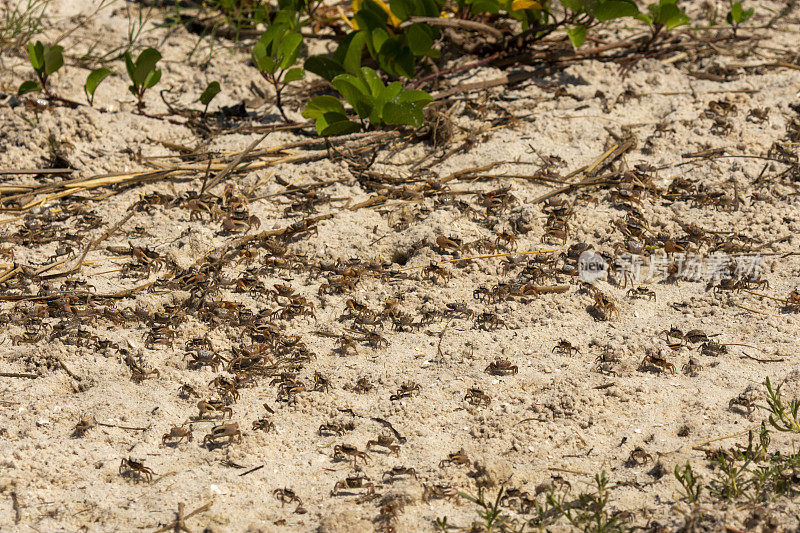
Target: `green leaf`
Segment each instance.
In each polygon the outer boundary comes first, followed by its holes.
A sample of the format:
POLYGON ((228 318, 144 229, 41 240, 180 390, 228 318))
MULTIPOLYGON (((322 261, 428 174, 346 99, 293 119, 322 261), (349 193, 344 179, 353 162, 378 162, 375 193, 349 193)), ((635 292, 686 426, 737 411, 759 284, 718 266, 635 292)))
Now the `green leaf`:
POLYGON ((412 104, 401 104, 389 102, 384 106, 383 115, 383 119, 386 124, 391 125, 411 125, 418 127, 422 124, 423 118, 421 109, 412 104))
POLYGON ((754 14, 754 9, 752 8, 744 10, 741 2, 736 2, 731 5, 731 8, 726 17, 727 22, 732 25, 739 24, 744 22, 748 20, 754 14))
POLYGON ((267 60, 268 55, 266 49, 266 45, 263 40, 259 40, 253 47, 251 51, 251 57, 255 66, 262 72, 267 72, 269 66, 267 60))
POLYGON ((378 75, 373 69, 366 67, 362 67, 359 72, 359 78, 366 86, 369 90, 369 93, 373 99, 377 99, 381 94, 385 88, 385 86, 378 75))
POLYGON ((305 60, 304 66, 305 70, 313 73, 328 81, 330 81, 338 75, 346 72, 342 65, 330 57, 322 56, 312 56, 305 60))
POLYGON ((304 69, 301 67, 296 67, 287 71, 283 78, 283 82, 287 84, 301 79, 304 77, 305 73, 304 69))
POLYGON ((136 85, 135 78, 135 67, 130 53, 126 52, 124 55, 125 65, 126 63, 126 69, 130 80, 136 85))
POLYGON ((404 90, 398 97, 397 101, 401 103, 410 103, 426 105, 433 100, 432 96, 428 93, 424 91, 418 90, 404 90))
POLYGON ((579 14, 587 10, 589 6, 587 1, 583 0, 560 0, 561 5, 565 8, 579 14))
POLYGON ((63 65, 63 54, 62 56, 63 47, 58 45, 49 47, 45 47, 44 56, 44 72, 48 75, 52 74, 60 69, 63 65))
POLYGON ((323 117, 324 122, 320 128, 320 120, 317 121, 317 126, 318 134, 322 136, 334 136, 348 134, 357 132, 361 130, 361 125, 345 118, 325 115, 327 116, 323 117))
POLYGON ((93 96, 98 86, 106 77, 110 75, 111 71, 106 68, 100 68, 91 72, 87 77, 84 87, 85 93, 89 96, 93 96))
POLYGON ((44 52, 42 43, 39 40, 35 44, 29 41, 28 48, 28 53, 31 64, 35 70, 39 71, 43 71, 44 67, 44 52))
POLYGON ((251 52, 254 64, 262 72, 269 74, 274 74, 278 68, 275 60, 268 52, 268 45, 265 41, 261 40, 255 44, 251 52))
POLYGON ((18 90, 18 96, 34 92, 37 92, 42 90, 40 86, 37 82, 29 81, 24 81, 20 86, 18 90))
POLYGON ((213 81, 208 84, 206 88, 203 92, 200 97, 200 101, 203 106, 208 106, 213 99, 221 90, 220 84, 216 81, 213 81))
POLYGON ((638 8, 633 1, 623 0, 606 0, 605 2, 599 3, 593 8, 593 14, 600 22, 628 17, 635 17, 639 12, 638 8))
POLYGON ((577 25, 566 29, 566 31, 573 46, 576 49, 580 48, 585 41, 586 37, 586 27, 583 25, 577 25))
POLYGON ((407 20, 414 12, 414 8, 412 0, 390 0, 389 5, 391 12, 396 16, 402 21, 407 20))
POLYGON ((344 116, 345 112, 344 107, 340 100, 330 95, 324 95, 313 98, 307 105, 302 114, 303 117, 309 119, 316 119, 322 116, 326 113, 338 113, 344 116))
MULTIPOLYGON (((378 55, 381 49, 390 38, 389 32, 383 28, 377 28, 370 32, 366 41, 369 49, 370 54, 374 57, 378 55)), ((394 40, 399 42, 399 39, 393 38, 394 40)))
MULTIPOLYGON (((162 57, 160 53, 153 48, 147 48, 140 53, 135 63, 133 71, 133 81, 135 85, 147 88, 152 87, 155 83, 150 85, 146 85, 147 80, 153 75, 157 63, 162 57)), ((160 78, 160 72, 159 70, 158 78, 160 78)), ((158 79, 155 80, 157 83, 158 79)))
POLYGON ((651 12, 653 24, 664 26, 669 30, 681 25, 689 24, 690 19, 676 4, 676 0, 660 0, 659 4, 650 4, 647 9, 651 12))
POLYGON ((398 77, 403 76, 410 79, 414 77, 414 73, 415 59, 409 47, 405 45, 395 36, 386 40, 381 47, 377 58, 380 66, 387 73, 393 76, 398 77))
POLYGON ((147 76, 143 85, 144 89, 148 89, 152 87, 157 84, 160 79, 162 74, 162 70, 155 70, 150 72, 147 76))
POLYGON ((300 51, 303 39, 302 35, 299 33, 290 33, 283 38, 278 46, 277 51, 277 59, 279 62, 280 68, 285 70, 294 64, 300 51))
POLYGON ((360 126, 347 118, 344 107, 338 99, 329 95, 324 95, 313 98, 307 105, 302 114, 304 118, 312 119, 316 120, 316 127, 318 135, 325 136, 349 133, 360 130, 360 126))
MULTIPOLYGON (((391 83, 381 91, 381 93, 378 97, 376 104, 382 107, 386 102, 390 102, 396 99, 403 91, 402 86, 400 82, 395 81, 391 83)), ((411 92, 410 90, 405 92, 411 92)))
POLYGON ((474 0, 469 4, 471 4, 473 12, 478 13, 483 13, 494 14, 499 13, 502 8, 501 3, 497 0, 474 0))
POLYGON ((379 124, 382 120, 383 111, 386 103, 395 100, 402 91, 402 85, 396 81, 391 83, 380 91, 380 93, 376 99, 375 108, 370 117, 370 122, 373 124, 379 124))
POLYGON ((416 56, 423 56, 428 54, 434 43, 432 36, 426 31, 427 25, 423 26, 422 24, 415 24, 406 29, 407 41, 412 52, 416 56))
POLYGON ((351 75, 347 74, 343 74, 335 78, 332 83, 337 90, 342 94, 361 118, 365 118, 369 116, 374 106, 374 101, 369 92, 369 90, 362 81, 351 75))
POLYGON ((363 51, 367 38, 366 32, 360 31, 355 34, 350 41, 347 47, 342 64, 346 72, 353 74, 357 73, 358 69, 360 68, 363 51))

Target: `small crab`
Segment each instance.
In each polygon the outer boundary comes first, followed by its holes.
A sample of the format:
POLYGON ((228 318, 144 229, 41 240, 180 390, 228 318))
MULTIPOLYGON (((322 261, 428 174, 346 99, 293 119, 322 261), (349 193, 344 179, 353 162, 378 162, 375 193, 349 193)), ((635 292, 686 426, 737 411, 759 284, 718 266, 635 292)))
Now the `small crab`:
POLYGON ((440 484, 432 484, 434 485, 423 484, 423 501, 427 502, 433 499, 444 499, 442 498, 454 499, 457 504, 459 501, 459 492, 457 488, 450 485, 440 484))
POLYGON ((397 401, 406 398, 410 398, 414 392, 421 390, 421 387, 413 381, 404 382, 397 391, 396 394, 390 396, 390 401, 397 401))
POLYGON ((470 388, 465 395, 464 400, 475 406, 484 405, 488 406, 491 402, 491 397, 478 388, 470 388))
POLYGON ((459 450, 460 451, 450 453, 447 458, 442 460, 439 464, 440 468, 442 468, 446 465, 461 465, 461 466, 470 464, 470 460, 468 456, 463 449, 459 450))
POLYGON ((130 458, 128 459, 123 458, 120 463, 119 470, 120 475, 125 475, 138 478, 143 478, 148 482, 152 481, 154 473, 150 468, 144 466, 142 462, 130 458))
POLYGON ((448 250, 457 252, 461 250, 463 244, 461 239, 455 238, 449 238, 442 235, 438 235, 435 241, 436 246, 443 250, 448 250))
POLYGON ((344 435, 345 432, 350 431, 355 428, 353 422, 342 424, 333 422, 329 423, 321 424, 318 430, 318 434, 321 436, 325 433, 339 436, 344 435))
POLYGON ((191 359, 188 365, 189 368, 194 370, 199 369, 205 366, 211 367, 213 371, 216 372, 218 367, 224 365, 227 361, 218 354, 211 350, 199 349, 198 350, 187 353, 184 358, 188 355, 191 359))
POLYGON ((486 331, 499 329, 501 327, 506 327, 506 323, 493 312, 484 312, 477 316, 475 320, 475 324, 478 329, 486 330, 486 331))
POLYGON ((188 399, 193 396, 199 398, 199 395, 192 386, 188 384, 185 384, 180 387, 178 394, 180 398, 188 399))
POLYGON ((574 354, 580 353, 579 349, 571 344, 568 340, 560 339, 557 345, 552 349, 552 353, 558 353, 570 356, 574 354))
POLYGON ((326 392, 330 391, 330 384, 329 379, 324 376, 324 375, 317 371, 314 375, 314 384, 313 391, 326 392))
POLYGON ((227 444, 231 444, 236 438, 238 442, 242 442, 242 433, 239 429, 238 423, 230 423, 226 424, 222 424, 215 426, 211 429, 211 432, 204 437, 203 446, 212 446, 217 444, 216 440, 228 438, 227 444))
POLYGON ((729 402, 729 409, 732 410, 736 407, 744 408, 749 416, 756 408, 757 389, 752 386, 748 386, 747 389, 736 397, 731 399, 729 402))
POLYGON ((452 275, 444 268, 434 263, 429 264, 431 265, 426 266, 423 270, 425 274, 430 280, 435 282, 441 279, 447 282, 451 279, 452 275))
POLYGON ((638 446, 631 451, 627 463, 627 465, 631 467, 645 464, 649 461, 653 461, 653 457, 642 448, 638 446))
POLYGON ((627 291, 627 297, 634 299, 643 299, 656 300, 656 293, 653 291, 645 287, 638 287, 636 288, 632 288, 627 291))
POLYGON ((366 463, 370 462, 368 455, 364 452, 359 451, 355 446, 344 444, 334 446, 334 454, 333 456, 334 460, 340 459, 346 456, 352 456, 354 468, 357 462, 359 458, 366 463))
POLYGON ((797 288, 790 292, 786 300, 786 310, 792 312, 800 312, 800 289, 797 288))
POLYGON ((510 361, 503 359, 497 359, 491 363, 485 368, 484 372, 494 375, 501 375, 518 374, 518 366, 512 365, 510 361))
POLYGON ((252 425, 252 430, 259 430, 267 432, 276 431, 276 427, 273 421, 267 418, 261 418, 254 421, 252 425))
POLYGON ((274 490, 273 494, 277 500, 281 502, 281 507, 288 503, 295 503, 302 504, 301 500, 293 490, 289 488, 280 488, 274 490))
POLYGON ((85 414, 76 425, 73 429, 73 436, 78 437, 83 437, 86 432, 97 424, 95 417, 91 414, 85 414))
POLYGON ((660 371, 664 371, 669 370, 673 375, 675 372, 675 366, 660 355, 648 354, 642 361, 640 365, 640 370, 649 366, 655 367, 660 371))
POLYGON ((502 247, 510 251, 516 251, 518 247, 517 242, 515 235, 509 232, 504 231, 497 234, 495 244, 498 248, 502 247))
POLYGON ((199 401, 197 405, 199 412, 198 419, 203 419, 206 413, 216 413, 220 414, 222 418, 228 417, 229 419, 232 415, 232 409, 221 400, 213 399, 199 401))
POLYGON ((374 494, 374 484, 369 479, 369 478, 363 475, 356 475, 354 476, 350 476, 342 480, 336 482, 331 493, 332 497, 338 495, 340 490, 345 489, 367 489, 367 494, 374 494))
POLYGON ((619 312, 613 301, 601 291, 597 291, 594 295, 594 305, 590 307, 590 313, 597 321, 607 321, 613 316, 617 318, 619 317, 619 312))
POLYGON ((162 436, 162 444, 166 444, 170 440, 176 439, 179 444, 185 437, 190 443, 193 439, 192 429, 193 431, 192 424, 188 424, 188 429, 185 424, 180 426, 173 426, 170 431, 162 436))
POLYGON ((692 357, 690 357, 687 363, 682 366, 682 371, 685 375, 693 377, 698 375, 699 372, 703 367, 697 360, 692 357))
POLYGON ((703 343, 700 347, 700 354, 708 356, 717 356, 721 354, 725 354, 728 352, 727 345, 719 343, 713 340, 708 341, 703 343))
POLYGON ((395 437, 385 434, 380 434, 376 440, 369 440, 366 445, 367 451, 371 451, 371 446, 377 446, 381 447, 386 448, 396 455, 399 455, 400 446, 396 444, 392 444, 396 441, 395 437))
POLYGON ((416 470, 412 467, 395 466, 389 470, 385 471, 382 477, 382 482, 388 476, 393 480, 394 478, 402 476, 413 476, 416 480, 416 470))
POLYGON ((363 394, 367 393, 372 390, 373 386, 366 377, 360 377, 356 382, 355 386, 353 387, 353 391, 359 394, 363 394))
POLYGON ((665 330, 660 333, 666 335, 666 340, 669 344, 673 338, 683 341, 685 339, 685 335, 683 334, 682 330, 674 326, 672 326, 669 330, 665 330))
POLYGON ((697 329, 693 329, 684 334, 684 340, 689 343, 696 344, 709 341, 710 336, 701 330, 697 329))

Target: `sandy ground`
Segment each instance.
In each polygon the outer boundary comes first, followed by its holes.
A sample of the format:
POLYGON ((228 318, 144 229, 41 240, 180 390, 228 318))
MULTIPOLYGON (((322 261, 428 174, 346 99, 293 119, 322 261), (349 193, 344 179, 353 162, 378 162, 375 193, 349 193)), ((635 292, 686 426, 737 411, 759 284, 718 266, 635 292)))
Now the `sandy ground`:
MULTIPOLYGON (((496 489, 501 484, 530 493, 564 480, 580 491, 603 469, 613 482, 612 508, 631 511, 634 524, 671 530, 683 525, 672 466, 692 459, 707 476, 699 444, 759 425, 763 414, 728 404, 742 393, 760 397, 764 377, 786 381, 787 394, 800 394, 800 374, 795 370, 800 315, 785 311, 783 303, 746 292, 708 290, 706 279, 662 284, 663 273, 636 282, 655 297, 631 298, 626 287, 603 279, 587 290, 569 272, 532 282, 533 255, 443 263, 444 277, 429 276, 429 263, 489 252, 441 249, 435 240, 442 236, 468 243, 512 231, 517 252, 551 249, 555 257, 581 242, 610 257, 625 251, 624 219, 633 204, 652 233, 685 239, 689 224, 705 230, 708 240, 686 246, 707 257, 718 243, 734 243, 762 255, 761 275, 769 284, 752 290, 782 300, 800 283, 800 227, 799 177, 770 150, 778 142, 796 161, 800 139, 800 70, 773 65, 778 61, 795 63, 800 16, 796 8, 771 31, 751 30, 763 39, 739 48, 723 41, 716 56, 643 59, 623 75, 617 64, 587 61, 510 88, 470 93, 448 104, 457 136, 507 114, 519 118, 476 136, 469 148, 426 168, 431 179, 496 162, 483 179, 450 180, 440 194, 373 207, 353 207, 382 191, 351 163, 335 158, 238 173, 225 181, 250 197, 247 210, 260 219, 260 228, 226 233, 221 223, 174 203, 141 209, 85 259, 94 260, 73 277, 102 295, 161 279, 244 235, 286 227, 308 215, 286 210, 301 197, 286 194, 301 185, 323 198, 312 215, 332 215, 287 245, 288 254, 310 263, 371 264, 352 289, 328 295, 331 274, 314 274, 292 262, 288 268, 268 268, 267 253, 257 247, 251 264, 230 262, 219 275, 234 283, 248 267, 266 289, 282 283, 313 304, 313 316, 275 321, 285 336, 298 335, 310 354, 294 378, 307 389, 282 402, 272 376, 259 376, 239 387, 231 418, 242 430, 241 441, 208 449, 202 441, 219 419, 196 420, 198 398, 178 395, 187 383, 204 399, 219 396, 210 382, 230 369, 192 366, 187 341, 206 337, 225 360, 251 341, 243 326, 199 316, 185 288, 142 291, 112 304, 130 313, 122 320, 80 318, 74 309, 25 324, 37 301, 1 302, 0 371, 38 374, 36 379, 0 377, 0 529, 4 531, 153 530, 172 522, 181 503, 187 512, 214 503, 185 522, 194 531, 371 531, 390 524, 399 531, 433 530, 437 516, 468 528, 476 509, 463 499, 424 497, 424 486, 475 493, 476 480, 496 489), (614 162, 649 179, 661 194, 643 190, 638 202, 625 203, 619 187, 585 188, 556 197, 573 204, 566 243, 547 234, 548 204, 533 202, 553 185, 516 176, 563 176, 592 162, 631 135, 636 146, 614 162), (354 329, 350 299, 378 313, 393 300, 414 326, 374 328, 388 343, 369 346, 354 329), (391 434, 395 428, 397 452, 376 446, 355 463, 379 496, 365 499, 366 489, 330 490, 355 471, 351 460, 334 460, 334 447, 345 443, 365 452, 369 441, 391 434), (475 299, 477 288, 517 282, 569 287, 562 293, 520 296, 503 300, 475 299), (664 196, 675 179, 691 180, 694 188, 740 200, 735 210, 664 196), (727 347, 727 353, 704 355, 698 343, 670 349, 663 331, 700 329, 727 347), (162 261, 140 277, 118 271, 133 259, 118 252, 130 244, 156 250, 162 261), (148 343, 155 315, 166 308, 174 335, 170 345, 148 343), (154 473, 152 482, 119 473, 121 458, 141 461, 154 473), (192 424, 194 441, 163 445, 161 436, 186 421, 192 424), (159 371, 140 382, 132 381, 126 353, 159 371), (601 290, 618 310, 598 321, 591 290, 601 290), (508 205, 488 210, 487 192, 507 187, 508 205), (395 519, 381 522, 379 509, 394 500, 403 504, 395 519), (502 358, 518 372, 493 376, 486 366, 502 358), (78 437, 72 430, 85 414, 100 422, 78 437), (290 488, 303 502, 281 504, 274 491, 290 488), (488 405, 466 401, 469 389, 479 389, 492 399, 488 405), (676 371, 641 364, 646 356, 663 357, 676 371), (408 397, 391 399, 407 381, 418 385, 408 397), (715 148, 732 157, 683 157, 715 148), (342 435, 317 432, 327 422, 345 427, 342 435), (400 466, 414 469, 416 477, 383 475, 400 466), (329 380, 330 389, 313 390, 315 372, 329 380), (459 450, 469 457, 465 464, 441 462, 459 450), (274 422, 274 432, 252 428, 264 416, 274 422), (643 465, 629 459, 636 447, 650 455, 643 465), (447 304, 463 304, 470 314, 447 313, 447 304), (353 346, 342 349, 336 336, 354 337, 353 346), (555 350, 563 338, 580 351, 555 350), (482 313, 501 321, 481 328, 482 313), (43 337, 25 343, 26 330, 43 337), (361 377, 372 387, 358 391, 361 377)), ((121 67, 99 88, 94 109, 57 106, 35 116, 10 95, 30 74, 21 57, 5 54, 0 89, 0 169, 39 168, 51 162, 50 135, 79 178, 173 164, 166 142, 195 147, 201 140, 188 127, 138 115, 121 67)), ((117 222, 142 195, 157 192, 177 197, 199 189, 202 171, 188 178, 168 179, 119 189, 97 188, 2 217, 2 247, 13 248, 13 262, 38 268, 54 261, 69 233, 86 235, 66 264, 117 222), (41 245, 22 238, 67 206, 83 205, 100 221, 90 230, 75 216, 51 223, 58 236, 41 245)), ((180 105, 192 107, 207 81, 219 80, 224 90, 210 109, 257 99, 249 85, 261 83, 243 51, 219 50, 205 71, 186 57, 198 38, 180 27, 151 29, 140 41, 163 51, 163 86, 180 105)), ((132 4, 115 2, 79 25, 65 41, 73 59, 99 38, 102 50, 123 44, 132 4)), ((419 179, 408 164, 434 149, 424 142, 393 151, 380 150, 372 170, 392 178, 419 179)), ((207 298, 234 302, 254 312, 277 308, 288 300, 230 284, 207 298)), ((69 0, 54 0, 48 38, 74 27, 92 6, 69 0)), ((52 81, 58 95, 81 102, 86 71, 70 59, 52 81)), ((706 528, 742 527, 750 509, 717 505, 706 528)), ((233 133, 213 138, 205 149, 215 153, 241 152, 258 135, 233 133)), ((796 503, 780 500, 769 506, 782 528, 796 528, 796 503)), ((58 176, 4 175, 0 183, 30 185, 65 179, 58 176)), ((305 138, 281 131, 268 136, 261 149, 305 138)), ((25 289, 4 283, 2 293, 41 293, 45 284, 35 280, 25 289)), ((763 24, 783 3, 762 2, 754 24, 763 24)), ((274 106, 250 108, 268 125, 277 119, 274 106)), ((167 112, 157 93, 147 96, 148 114, 167 112)), ((798 444, 787 435, 775 435, 775 446, 788 450, 798 444)), ((500 71, 483 70, 461 82, 495 78, 500 71)), ((532 517, 508 506, 518 526, 532 517)), ((57 278, 45 285, 55 291, 69 278, 57 278)))

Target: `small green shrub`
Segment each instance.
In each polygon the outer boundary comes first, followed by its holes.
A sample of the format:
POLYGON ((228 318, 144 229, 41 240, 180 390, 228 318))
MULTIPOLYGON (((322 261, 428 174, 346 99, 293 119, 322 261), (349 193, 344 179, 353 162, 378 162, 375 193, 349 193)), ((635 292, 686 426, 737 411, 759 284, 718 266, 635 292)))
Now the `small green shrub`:
POLYGON ((499 489, 496 497, 493 501, 485 499, 484 490, 484 486, 478 485, 476 497, 459 491, 460 496, 477 505, 476 512, 480 520, 478 524, 481 526, 486 533, 504 529, 509 517, 504 514, 500 506, 504 491, 503 486, 499 489))
POLYGON ((405 90, 399 82, 392 82, 386 87, 375 70, 364 66, 358 72, 358 76, 347 74, 340 74, 332 80, 332 84, 351 106, 361 120, 361 125, 348 119, 343 105, 337 98, 330 96, 322 96, 314 98, 303 112, 303 117, 316 120, 317 133, 324 136, 337 135, 359 131, 366 119, 373 128, 382 125, 407 125, 415 127, 421 126, 423 119, 422 109, 432 101, 432 97, 427 93, 419 90, 405 90))
POLYGON ((674 474, 684 491, 686 500, 691 503, 696 503, 698 500, 702 491, 702 484, 700 478, 696 476, 689 462, 687 462, 682 468, 675 464, 674 474))
POLYGON ((788 406, 784 404, 781 392, 781 385, 773 389, 769 378, 767 376, 765 383, 767 390, 767 397, 766 395, 767 406, 758 406, 762 409, 769 411, 768 421, 777 431, 800 433, 800 419, 798 418, 800 410, 800 400, 794 399, 789 401, 788 406))

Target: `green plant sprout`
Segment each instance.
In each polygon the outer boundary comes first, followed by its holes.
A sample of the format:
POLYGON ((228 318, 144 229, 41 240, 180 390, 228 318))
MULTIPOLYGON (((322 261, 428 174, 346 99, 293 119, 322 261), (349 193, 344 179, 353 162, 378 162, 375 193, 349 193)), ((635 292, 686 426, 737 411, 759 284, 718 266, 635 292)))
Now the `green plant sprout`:
POLYGON ((289 15, 281 21, 277 19, 264 33, 260 39, 254 46, 251 53, 253 62, 265 79, 272 84, 276 95, 276 105, 283 119, 288 122, 288 119, 282 104, 282 91, 292 82, 302 79, 306 73, 302 67, 293 67, 301 50, 303 39, 289 15))
POLYGON ((216 96, 221 90, 220 84, 216 81, 211 81, 207 86, 203 92, 200 97, 200 101, 204 108, 202 115, 205 117, 208 107, 210 103, 216 96))
POLYGON ((476 511, 481 521, 480 524, 486 533, 490 533, 504 528, 509 517, 504 515, 500 505, 504 491, 503 487, 500 488, 494 501, 487 501, 484 496, 484 487, 478 484, 477 496, 473 496, 459 491, 460 496, 479 506, 476 511))
POLYGON ((141 52, 135 62, 132 59, 130 52, 126 52, 124 56, 128 75, 132 83, 129 87, 129 91, 137 98, 137 106, 141 112, 144 106, 143 98, 146 90, 151 88, 157 84, 161 77, 162 71, 156 69, 156 65, 162 56, 158 51, 152 48, 147 48, 141 52))
POLYGON ((679 26, 688 24, 690 20, 683 10, 677 6, 677 0, 659 0, 658 4, 654 3, 648 6, 649 15, 644 13, 636 15, 637 19, 641 20, 651 26, 652 30, 651 37, 644 45, 644 49, 647 49, 664 29, 671 30, 679 26))
POLYGON ((674 474, 683 489, 685 494, 684 498, 690 503, 696 503, 698 500, 702 491, 702 486, 700 478, 696 476, 689 462, 687 462, 682 468, 678 465, 675 465, 674 474))
POLYGON ((625 515, 618 512, 612 512, 607 509, 609 498, 607 473, 603 471, 595 475, 595 481, 596 489, 594 493, 579 493, 576 505, 566 505, 563 498, 557 498, 552 494, 548 495, 548 502, 554 509, 565 517, 576 529, 598 533, 626 532, 630 530, 626 523, 625 515))
POLYGON ((766 395, 767 406, 757 406, 770 412, 768 419, 770 425, 780 432, 789 432, 800 433, 800 421, 797 414, 800 410, 800 401, 796 399, 789 400, 788 407, 784 404, 781 392, 782 384, 773 390, 769 377, 767 377, 765 383, 767 390, 767 397, 766 395))
POLYGON ((57 71, 63 66, 63 47, 59 45, 44 45, 40 40, 35 43, 28 43, 28 54, 30 62, 37 76, 38 82, 30 81, 26 81, 21 84, 18 90, 18 95, 22 95, 33 92, 43 91, 49 95, 50 93, 48 82, 50 76, 57 71))
POLYGON ((744 9, 740 1, 730 2, 730 9, 726 16, 727 23, 732 26, 734 36, 736 36, 739 25, 750 19, 754 13, 754 8, 744 9))
POLYGON ((84 87, 84 91, 88 102, 90 106, 93 106, 94 96, 96 90, 99 85, 105 78, 111 74, 110 70, 104 67, 92 71, 87 77, 84 87))

